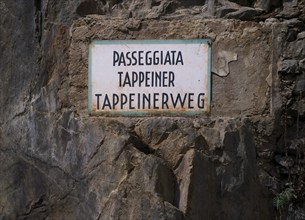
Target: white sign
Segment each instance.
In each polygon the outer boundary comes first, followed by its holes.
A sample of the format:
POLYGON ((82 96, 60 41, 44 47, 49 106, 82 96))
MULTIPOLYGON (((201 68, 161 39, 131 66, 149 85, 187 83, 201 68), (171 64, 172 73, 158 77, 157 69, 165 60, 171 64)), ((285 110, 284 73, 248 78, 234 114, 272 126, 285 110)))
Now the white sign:
POLYGON ((157 114, 172 115, 195 114, 209 112, 210 108, 210 102, 211 54, 210 41, 205 39, 195 39, 193 40, 138 40, 114 41, 110 40, 100 41, 93 41, 89 49, 89 111, 92 113, 98 113, 128 115, 137 115, 146 114, 153 115, 157 114))

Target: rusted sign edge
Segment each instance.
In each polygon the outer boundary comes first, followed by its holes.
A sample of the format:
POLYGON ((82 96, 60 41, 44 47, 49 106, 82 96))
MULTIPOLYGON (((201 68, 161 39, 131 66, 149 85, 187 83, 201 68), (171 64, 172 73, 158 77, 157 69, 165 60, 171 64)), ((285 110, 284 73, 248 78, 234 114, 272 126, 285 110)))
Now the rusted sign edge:
POLYGON ((209 39, 207 39, 208 49, 208 71, 207 69, 208 73, 207 72, 208 76, 208 104, 207 102, 208 106, 207 109, 209 109, 205 112, 208 114, 210 114, 211 110, 211 101, 212 95, 211 97, 212 89, 212 83, 211 78, 212 72, 211 74, 212 70, 212 41, 209 39))
POLYGON ((195 44, 193 43, 202 44, 208 44, 210 47, 211 43, 211 39, 206 38, 200 39, 196 39, 161 39, 157 40, 155 39, 149 40, 145 39, 141 40, 92 40, 90 45, 109 44, 195 44))
POLYGON ((88 85, 88 110, 90 114, 92 111, 92 82, 91 84, 92 80, 92 45, 94 44, 90 43, 88 51, 89 55, 88 56, 88 83, 87 81, 88 85))

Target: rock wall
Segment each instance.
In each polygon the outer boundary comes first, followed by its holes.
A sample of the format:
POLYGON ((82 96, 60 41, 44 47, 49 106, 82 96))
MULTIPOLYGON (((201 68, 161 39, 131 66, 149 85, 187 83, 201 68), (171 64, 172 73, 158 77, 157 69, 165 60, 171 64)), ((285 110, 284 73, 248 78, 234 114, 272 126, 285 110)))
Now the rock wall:
POLYGON ((0 86, 0 219, 187 219, 304 219, 305 173, 304 169, 305 131, 305 12, 304 1, 298 0, 267 1, 255 0, 172 0, 123 1, 103 0, 69 0, 65 1, 45 0, 18 1, 0 0, 0 19, 0 86), (184 39, 189 38, 211 38, 213 64, 211 114, 201 117, 101 117, 88 115, 87 98, 88 45, 94 39, 184 39))

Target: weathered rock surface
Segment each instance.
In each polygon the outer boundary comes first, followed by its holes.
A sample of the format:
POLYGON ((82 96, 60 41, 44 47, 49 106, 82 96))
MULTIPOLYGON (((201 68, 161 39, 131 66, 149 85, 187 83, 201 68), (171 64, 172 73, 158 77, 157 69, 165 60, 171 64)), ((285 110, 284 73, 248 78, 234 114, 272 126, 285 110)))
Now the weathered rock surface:
POLYGON ((165 0, 139 1, 100 1, 96 0, 58 1, 0 1, 0 86, 0 219, 191 219, 275 219, 278 214, 287 219, 303 219, 304 198, 305 102, 304 70, 305 48, 304 1, 217 0, 195 1, 169 1, 165 0), (211 114, 199 118, 161 117, 108 118, 89 115, 87 111, 87 94, 88 46, 92 39, 145 39, 206 38, 212 39, 213 60, 212 97, 211 114), (292 187, 298 198, 285 204, 277 211, 273 205, 273 199, 288 187, 292 187))

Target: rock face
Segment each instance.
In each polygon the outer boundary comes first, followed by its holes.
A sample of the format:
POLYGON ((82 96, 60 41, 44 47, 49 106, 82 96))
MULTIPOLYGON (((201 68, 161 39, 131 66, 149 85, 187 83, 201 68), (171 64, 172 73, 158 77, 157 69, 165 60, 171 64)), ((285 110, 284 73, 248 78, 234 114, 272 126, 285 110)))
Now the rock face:
POLYGON ((168 0, 134 1, 91 0, 63 1, 17 1, 1 0, 0 5, 0 71, 0 219, 179 219, 183 220, 216 219, 300 219, 304 218, 305 178, 304 164, 305 136, 305 76, 304 1, 218 0, 196 1, 168 0), (212 42, 213 73, 211 114, 201 117, 119 117, 113 118, 88 115, 87 96, 88 46, 93 39, 183 39, 187 38, 210 38, 212 42), (283 199, 283 192, 290 188, 297 198, 283 199))

